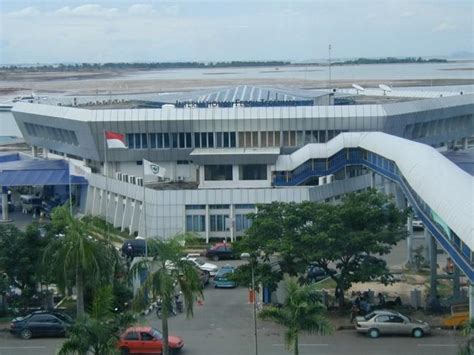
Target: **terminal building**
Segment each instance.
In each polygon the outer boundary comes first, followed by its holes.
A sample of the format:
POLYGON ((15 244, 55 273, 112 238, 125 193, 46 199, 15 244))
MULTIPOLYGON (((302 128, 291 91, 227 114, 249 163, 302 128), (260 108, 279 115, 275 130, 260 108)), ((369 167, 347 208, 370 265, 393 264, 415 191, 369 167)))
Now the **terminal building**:
POLYGON ((347 104, 348 93, 343 101, 333 92, 316 92, 247 86, 167 95, 151 102, 140 102, 139 108, 65 105, 60 106, 17 102, 12 112, 26 142, 31 146, 34 155, 51 158, 67 158, 90 168, 87 191, 81 201, 82 212, 103 217, 117 228, 135 235, 165 239, 186 231, 195 232, 207 240, 228 238, 233 239, 243 234, 250 222, 245 215, 256 210, 256 205, 273 201, 298 202, 306 200, 332 202, 349 192, 375 187, 394 195, 400 207, 411 206, 424 224, 429 256, 436 263, 437 245, 442 247, 451 257, 461 272, 474 282, 474 196, 471 148, 474 144, 474 94, 438 94, 420 98, 416 94, 403 97, 403 92, 381 93, 377 104, 347 104), (154 181, 143 184, 143 158, 158 165, 167 172, 154 181), (107 130, 125 135, 127 149, 106 149, 104 135, 107 130), (460 152, 470 155, 464 165, 451 158, 460 152))

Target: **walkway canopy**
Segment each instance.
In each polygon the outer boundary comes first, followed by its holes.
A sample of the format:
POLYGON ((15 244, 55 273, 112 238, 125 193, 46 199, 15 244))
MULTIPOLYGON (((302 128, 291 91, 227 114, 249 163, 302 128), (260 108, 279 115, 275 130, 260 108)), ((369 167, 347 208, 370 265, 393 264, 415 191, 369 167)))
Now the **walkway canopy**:
POLYGON ((35 159, 19 153, 0 153, 0 186, 9 186, 7 187, 24 186, 51 185, 67 185, 71 184, 78 185, 87 185, 87 180, 82 177, 69 175, 69 165, 67 161, 63 160, 51 160, 35 159))

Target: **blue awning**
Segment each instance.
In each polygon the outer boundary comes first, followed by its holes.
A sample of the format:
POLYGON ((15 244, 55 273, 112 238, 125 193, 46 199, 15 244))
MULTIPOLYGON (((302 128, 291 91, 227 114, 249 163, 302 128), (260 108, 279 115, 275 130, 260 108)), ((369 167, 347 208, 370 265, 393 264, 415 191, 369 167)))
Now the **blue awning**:
POLYGON ((88 182, 85 178, 76 176, 71 176, 71 181, 69 181, 69 166, 67 161, 61 160, 51 160, 29 159, 18 160, 3 162, 0 161, 0 186, 26 186, 49 185, 87 184, 88 182))

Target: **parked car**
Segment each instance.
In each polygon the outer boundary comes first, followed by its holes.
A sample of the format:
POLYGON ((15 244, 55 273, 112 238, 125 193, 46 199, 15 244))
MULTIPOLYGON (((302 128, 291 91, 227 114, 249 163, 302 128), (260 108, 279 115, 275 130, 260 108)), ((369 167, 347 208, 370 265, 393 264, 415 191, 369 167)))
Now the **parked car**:
POLYGON ((230 288, 235 288, 237 285, 237 283, 229 278, 229 276, 233 274, 235 272, 235 268, 230 265, 226 265, 222 267, 221 267, 217 273, 214 279, 214 282, 215 288, 221 287, 230 288))
MULTIPOLYGON (((195 268, 197 272, 203 288, 208 284, 210 279, 210 275, 209 271, 201 269, 198 265, 191 261, 186 258, 182 258, 183 261, 187 261, 188 262, 195 268)), ((169 260, 165 262, 165 266, 168 270, 172 270, 176 269, 176 268, 175 264, 171 261, 169 260)))
MULTIPOLYGON (((306 278, 308 282, 317 282, 327 278, 329 275, 324 269, 315 265, 311 264, 308 268, 307 271, 306 278)), ((332 274, 336 274, 336 270, 330 270, 331 275, 332 274)))
POLYGON ((234 258, 234 254, 233 249, 231 244, 223 243, 218 243, 211 247, 212 248, 207 249, 205 256, 208 258, 214 260, 212 261, 217 261, 221 259, 232 259, 234 258))
POLYGON ((29 213, 34 212, 37 208, 38 210, 42 208, 42 198, 37 196, 31 195, 21 195, 20 198, 22 209, 24 211, 29 213))
POLYGON ((425 322, 418 320, 412 320, 408 317, 401 314, 395 311, 387 310, 377 310, 363 317, 356 317, 356 328, 357 332, 364 333, 372 338, 376 338, 383 334, 410 335, 416 338, 420 338, 430 333, 430 326, 425 322))
MULTIPOLYGON (((121 354, 125 355, 132 354, 153 353, 157 353, 161 354, 163 345, 163 334, 158 330, 149 326, 142 326, 138 327, 129 327, 120 337, 117 346, 121 354)), ((169 345, 172 354, 176 354, 184 345, 183 339, 181 337, 169 335, 168 339, 169 345)))
POLYGON ((131 258, 139 256, 145 256, 146 250, 146 243, 145 239, 139 238, 135 238, 137 239, 126 240, 123 244, 121 249, 122 255, 122 256, 126 256, 131 258))
POLYGON ((10 332, 15 335, 19 336, 24 339, 28 339, 39 336, 65 336, 73 324, 73 319, 69 316, 63 313, 55 311, 36 311, 24 317, 18 317, 12 320, 10 327, 10 332))
POLYGON ((210 263, 205 262, 201 259, 193 257, 185 257, 181 260, 186 260, 191 262, 192 263, 198 268, 204 271, 206 271, 213 277, 217 274, 218 270, 219 269, 217 265, 210 263))

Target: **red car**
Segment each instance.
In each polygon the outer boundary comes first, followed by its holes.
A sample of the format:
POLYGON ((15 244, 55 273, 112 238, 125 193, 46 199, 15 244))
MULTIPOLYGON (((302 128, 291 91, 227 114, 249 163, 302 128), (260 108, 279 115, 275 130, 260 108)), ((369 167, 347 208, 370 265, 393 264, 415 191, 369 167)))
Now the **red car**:
MULTIPOLYGON (((130 327, 121 335, 117 345, 121 354, 162 354, 162 341, 163 337, 161 331, 149 326, 138 326, 136 327, 130 327)), ((184 345, 182 338, 175 336, 169 336, 168 338, 170 350, 172 354, 176 354, 184 345)))

